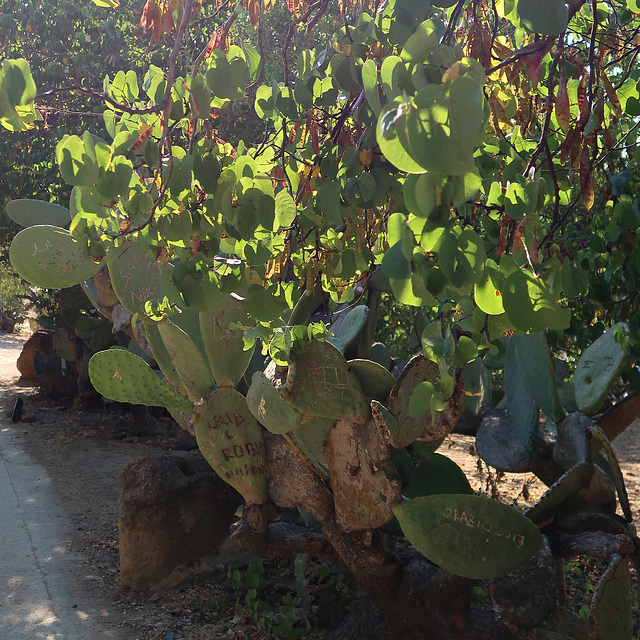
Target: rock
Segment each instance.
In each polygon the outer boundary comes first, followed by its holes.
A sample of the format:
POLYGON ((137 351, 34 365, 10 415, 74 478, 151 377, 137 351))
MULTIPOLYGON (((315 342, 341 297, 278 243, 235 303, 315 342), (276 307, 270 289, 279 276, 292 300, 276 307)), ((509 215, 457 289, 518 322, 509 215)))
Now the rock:
POLYGON ((40 330, 30 337, 24 344, 21 353, 16 362, 16 366, 21 375, 22 379, 36 379, 38 375, 34 365, 34 358, 36 350, 45 353, 51 352, 53 348, 51 335, 52 331, 40 330))
POLYGON ((164 452, 135 460, 124 467, 119 476, 120 501, 119 505, 120 559, 120 576, 123 583, 136 590, 167 588, 189 577, 199 566, 204 569, 203 561, 217 551, 229 534, 229 528, 241 499, 211 468, 200 453, 196 452, 164 452))

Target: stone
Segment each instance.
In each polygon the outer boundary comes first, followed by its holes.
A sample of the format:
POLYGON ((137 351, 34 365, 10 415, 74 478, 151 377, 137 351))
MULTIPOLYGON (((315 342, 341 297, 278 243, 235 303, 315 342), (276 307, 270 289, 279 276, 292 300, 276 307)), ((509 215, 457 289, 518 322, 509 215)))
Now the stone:
POLYGON ((193 571, 206 568, 224 541, 228 538, 235 511, 241 503, 241 497, 213 471, 199 451, 188 452, 174 451, 160 453, 134 460, 121 470, 119 478, 119 532, 120 576, 123 583, 136 590, 144 591, 168 588, 189 577, 193 571))
POLYGON ((52 338, 52 332, 45 330, 39 330, 24 343, 21 353, 16 362, 16 366, 21 375, 22 379, 27 380, 36 379, 38 375, 34 365, 34 358, 36 350, 42 353, 49 353, 53 351, 52 338))

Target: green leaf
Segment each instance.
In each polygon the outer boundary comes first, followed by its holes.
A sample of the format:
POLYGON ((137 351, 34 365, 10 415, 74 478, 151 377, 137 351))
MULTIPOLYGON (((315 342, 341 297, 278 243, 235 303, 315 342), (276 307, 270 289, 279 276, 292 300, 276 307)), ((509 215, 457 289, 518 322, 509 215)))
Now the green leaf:
POLYGON ((286 190, 282 190, 275 196, 275 219, 273 227, 274 232, 278 232, 282 229, 289 227, 295 219, 297 212, 296 206, 294 201, 290 194, 286 190))
POLYGON ((82 138, 74 135, 65 135, 56 147, 56 160, 60 168, 62 177, 67 183, 79 186, 96 184, 100 175, 100 171, 106 169, 110 153, 110 148, 104 141, 85 131, 82 138))
MULTIPOLYGON (((413 157, 409 152, 411 148, 409 141, 410 134, 409 119, 415 120, 419 117, 409 102, 398 102, 394 101, 385 106, 380 115, 376 131, 377 141, 382 152, 389 162, 402 171, 414 174, 424 173, 425 169, 413 157)), ((412 129, 416 129, 415 123, 412 129)), ((424 141, 424 137, 420 138, 424 141)))
POLYGON ((405 62, 423 62, 433 52, 438 45, 439 41, 439 36, 437 30, 437 26, 431 19, 423 21, 405 43, 400 57, 405 62))
POLYGON ((376 63, 372 58, 365 61, 362 67, 362 79, 366 97, 368 102, 376 117, 378 117, 382 110, 382 106, 379 93, 378 74, 376 63))
POLYGON ((474 285, 474 296, 477 306, 485 313, 489 315, 499 315, 504 313, 504 309, 502 297, 500 290, 504 284, 505 278, 503 274, 499 272, 496 264, 491 260, 487 260, 485 266, 483 274, 479 281, 474 285))
POLYGON ((337 181, 332 181, 323 183, 318 190, 316 198, 316 208, 317 212, 324 216, 329 224, 334 225, 342 224, 341 192, 340 185, 337 181))
POLYGON ((533 523, 515 510, 501 503, 482 496, 454 494, 427 496, 401 502, 394 511, 404 533, 415 548, 433 562, 453 574, 475 579, 490 579, 508 574, 526 563, 538 550, 542 543, 542 535, 533 523))
POLYGON ((22 130, 26 128, 26 123, 33 122, 36 118, 33 103, 36 93, 36 86, 31 73, 29 63, 23 59, 4 59, 0 68, 0 124, 11 130, 22 130))
POLYGON ((274 294, 277 289, 276 285, 266 288, 258 284, 254 284, 249 287, 245 304, 247 310, 256 321, 263 322, 270 322, 279 318, 287 307, 286 303, 281 302, 274 294))
POLYGON ((482 271, 480 265, 484 264, 486 257, 483 242, 476 232, 471 229, 466 229, 459 234, 454 231, 444 233, 440 248, 438 258, 438 264, 453 286, 459 288, 477 282, 482 276, 482 271))
POLYGON ((519 269, 509 275, 502 288, 503 305, 510 322, 521 332, 541 332, 547 329, 567 329, 571 319, 571 309, 563 308, 550 293, 545 282, 528 271, 519 269))
POLYGON ((568 8, 563 0, 518 0, 517 12, 523 25, 532 32, 553 36, 559 34, 566 29, 568 22, 568 8))

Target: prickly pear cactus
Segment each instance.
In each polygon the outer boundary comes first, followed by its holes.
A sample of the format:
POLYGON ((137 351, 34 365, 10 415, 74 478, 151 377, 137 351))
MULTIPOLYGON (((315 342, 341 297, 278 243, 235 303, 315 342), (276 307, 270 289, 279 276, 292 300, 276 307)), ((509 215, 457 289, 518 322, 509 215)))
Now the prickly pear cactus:
POLYGON ((509 506, 484 496, 457 494, 427 496, 403 501, 395 507, 395 514, 406 536, 416 549, 432 561, 451 573, 465 577, 479 579, 492 579, 511 572, 527 562, 538 550, 542 543, 542 536, 539 530, 531 521, 509 506))
POLYGON ((145 303, 160 297, 164 290, 162 274, 157 262, 148 256, 141 246, 136 242, 127 242, 119 247, 110 249, 107 254, 107 264, 112 285, 115 292, 122 305, 131 313, 146 317, 145 303))
POLYGON ((193 403, 186 398, 173 391, 161 380, 143 359, 124 349, 116 348, 96 353, 89 362, 89 375, 94 388, 104 397, 121 402, 151 406, 161 406, 182 411, 192 411, 193 403))
POLYGON ((184 386, 173 363, 162 338, 158 327, 158 323, 151 322, 142 325, 142 331, 153 353, 154 358, 156 362, 167 381, 177 389, 184 390, 184 386))
POLYGON ((615 339, 615 330, 623 330, 628 332, 628 325, 624 323, 618 323, 612 327, 585 350, 578 362, 574 377, 576 400, 580 411, 590 416, 596 413, 618 378, 627 360, 627 357, 621 346, 615 339))
POLYGON ((282 434, 295 431, 299 426, 303 416, 299 411, 281 398, 278 392, 262 372, 256 372, 253 377, 251 386, 248 391, 246 398, 248 406, 254 416, 266 429, 275 434, 282 434))
POLYGON ((630 584, 629 559, 617 553, 612 559, 609 566, 601 578, 594 592, 590 609, 590 620, 593 633, 592 638, 599 640, 630 640, 633 636, 633 619, 630 584))
POLYGON ((179 327, 170 320, 166 319, 158 324, 158 329, 173 365, 190 398, 196 401, 206 396, 215 386, 209 370, 199 350, 189 336, 179 327))
POLYGON ((336 346, 343 354, 348 345, 354 341, 367 322, 369 310, 365 305, 358 305, 349 312, 339 323, 337 327, 333 330, 334 335, 327 340, 336 346))
POLYGON ((395 379, 391 373, 386 368, 374 361, 365 359, 356 359, 348 361, 350 368, 358 380, 363 391, 367 397, 385 403, 395 384, 395 379))
POLYGON ((350 371, 348 363, 338 349, 329 343, 314 340, 306 343, 302 352, 292 354, 293 366, 290 366, 286 386, 281 392, 283 398, 308 418, 319 417, 338 419, 343 418, 350 418, 360 422, 366 422, 369 416, 369 405, 355 375, 350 371))
POLYGON ((320 476, 328 476, 328 467, 325 452, 325 446, 331 432, 335 424, 335 420, 324 418, 317 418, 301 424, 295 432, 289 436, 293 442, 304 456, 312 465, 316 470, 320 476))
POLYGON ((71 221, 71 212, 68 208, 55 204, 40 200, 26 199, 17 199, 9 202, 6 206, 6 212, 12 220, 23 227, 27 227, 46 224, 58 227, 67 227, 71 221))
POLYGON ((244 350, 243 329, 232 329, 230 325, 234 323, 248 323, 248 318, 246 313, 242 308, 241 302, 230 295, 221 296, 220 306, 214 311, 201 311, 199 317, 201 334, 209 364, 216 383, 220 386, 235 386, 243 376, 248 366, 255 349, 255 344, 250 349, 244 350))
POLYGON ((431 421, 430 411, 419 417, 410 417, 410 401, 415 388, 423 381, 435 382, 439 375, 438 365, 418 354, 412 358, 406 366, 396 383, 389 397, 387 404, 387 410, 398 420, 398 425, 391 435, 391 445, 397 448, 405 448, 419 437, 424 440, 433 440, 438 439, 450 432, 453 428, 457 419, 449 408, 438 414, 435 422, 431 421))
POLYGON ((342 530, 349 532, 373 529, 383 526, 393 518, 393 506, 401 500, 401 484, 391 459, 386 430, 379 428, 372 418, 367 424, 361 424, 349 419, 338 420, 330 434, 324 450, 331 478, 330 485, 334 498, 336 519, 342 530))
POLYGON ((16 271, 26 280, 32 284, 45 288, 60 289, 74 286, 93 276, 101 266, 84 255, 81 247, 65 229, 49 225, 37 225, 22 230, 13 239, 10 249, 10 260, 16 271))
POLYGON ((245 397, 231 387, 220 387, 211 393, 207 399, 196 407, 195 430, 199 448, 213 469, 242 495, 248 505, 264 503, 267 499, 264 460, 264 445, 260 427, 248 408, 245 397))

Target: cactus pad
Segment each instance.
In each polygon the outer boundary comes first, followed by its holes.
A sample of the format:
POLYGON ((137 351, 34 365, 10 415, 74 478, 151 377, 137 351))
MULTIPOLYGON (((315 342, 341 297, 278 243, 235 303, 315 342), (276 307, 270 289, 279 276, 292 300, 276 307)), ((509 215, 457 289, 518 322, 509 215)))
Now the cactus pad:
POLYGON ((390 353, 388 347, 384 344, 380 342, 376 342, 372 344, 370 354, 370 359, 385 367, 387 369, 391 369, 391 358, 390 353))
MULTIPOLYGON (((553 361, 545 333, 534 333, 536 334, 516 335, 509 340, 514 343, 515 357, 521 378, 528 393, 542 411, 557 424, 563 418, 565 414, 559 397, 555 380, 553 361)), ((504 365, 507 366, 508 358, 504 365)))
POLYGON ((206 396, 214 387, 214 382, 207 366, 199 350, 189 336, 179 327, 167 319, 159 324, 158 329, 172 363, 176 370, 181 381, 185 388, 190 399, 196 401, 206 396))
POLYGON ((350 371, 348 363, 338 349, 329 343, 314 340, 306 343, 302 352, 292 353, 294 367, 290 367, 290 373, 287 381, 288 395, 282 397, 307 417, 321 417, 337 419, 349 418, 365 423, 369 415, 369 405, 355 375, 350 371))
POLYGON ((127 242, 121 246, 110 249, 107 254, 107 263, 112 286, 122 305, 131 313, 145 317, 145 302, 156 299, 163 295, 164 288, 162 274, 157 262, 148 256, 140 244, 136 242, 127 242))
POLYGON ((391 435, 391 445, 397 448, 405 448, 419 437, 423 440, 433 440, 441 438, 452 430, 457 416, 453 420, 449 419, 450 408, 448 408, 438 414, 434 423, 429 412, 416 418, 410 416, 410 399, 416 387, 423 381, 436 382, 439 376, 439 366, 418 354, 410 360, 402 372, 389 397, 387 407, 389 411, 398 421, 398 427, 391 435))
POLYGON ((542 535, 534 524, 511 507, 486 497, 473 495, 452 494, 427 496, 404 501, 395 507, 395 514, 406 536, 419 552, 449 572, 460 576, 478 579, 491 579, 511 572, 527 562, 538 550, 542 543, 542 535))
POLYGON ((288 403, 282 399, 277 391, 263 373, 257 371, 253 376, 251 386, 248 391, 246 398, 248 406, 255 418, 272 433, 279 434, 295 431, 300 424, 303 415, 288 403))
POLYGON ((625 640, 633 637, 633 618, 630 582, 629 559, 617 553, 612 559, 608 567, 600 579, 594 593, 590 609, 590 620, 593 633, 592 637, 601 640, 625 640))
POLYGON ((6 212, 13 221, 23 227, 47 224, 59 227, 67 227, 71 221, 71 212, 68 208, 55 204, 40 200, 26 199, 17 199, 9 202, 6 206, 6 212))
POLYGON ((336 346, 343 354, 348 345, 355 340, 367 321, 369 310, 365 305, 358 305, 350 311, 336 323, 332 329, 334 335, 327 340, 336 346))
POLYGON ((337 521, 343 531, 361 531, 381 527, 391 520, 393 516, 392 507, 401 500, 401 484, 390 456, 390 448, 386 441, 386 435, 372 419, 366 424, 361 424, 352 420, 344 419, 338 421, 330 434, 324 449, 331 477, 330 486, 333 493, 337 521))
POLYGON ((531 470, 531 450, 522 444, 509 413, 493 409, 485 414, 476 435, 476 450, 484 462, 500 471, 516 473, 524 473, 531 470))
POLYGON ((233 329, 229 326, 234 323, 248 323, 248 316, 242 308, 241 302, 226 294, 226 304, 220 304, 219 308, 214 311, 201 311, 200 316, 200 330, 209 364, 214 378, 218 386, 235 386, 242 377, 250 362, 255 349, 255 345, 249 349, 244 350, 243 329, 233 329))
POLYGON ((317 418, 301 424, 296 431, 290 436, 292 440, 304 455, 313 465, 321 475, 326 475, 327 471, 327 461, 324 451, 324 447, 335 424, 334 420, 323 418, 317 418))
POLYGON ((260 427, 248 408, 245 398, 231 387, 219 387, 196 410, 195 428, 197 441, 201 452, 215 471, 241 494, 248 504, 263 504, 267 499, 264 463, 264 444, 260 427))
POLYGON ((464 472, 455 462, 443 455, 433 453, 422 459, 414 469, 404 493, 409 498, 415 498, 423 496, 439 494, 473 494, 473 491, 464 472))
POLYGON ((39 225, 25 228, 15 236, 10 247, 10 257, 13 267, 25 280, 38 287, 57 289, 71 287, 93 276, 101 266, 84 255, 80 246, 64 228, 47 225, 39 225))
POLYGON ((576 368, 574 378, 576 399, 579 409, 588 416, 596 413, 618 378, 628 358, 621 346, 615 339, 614 332, 618 329, 628 330, 628 324, 618 322, 587 348, 579 360, 576 368))
POLYGON ((363 359, 355 359, 348 362, 350 369, 355 375, 365 395, 369 398, 377 400, 381 402, 385 402, 395 384, 395 380, 391 373, 383 366, 371 360, 363 359))
POLYGON ((186 398, 171 390, 141 358, 124 349, 117 348, 99 352, 92 357, 89 363, 89 375, 94 388, 104 397, 121 402, 151 406, 161 406, 182 411, 189 411, 193 410, 193 404, 186 398))

